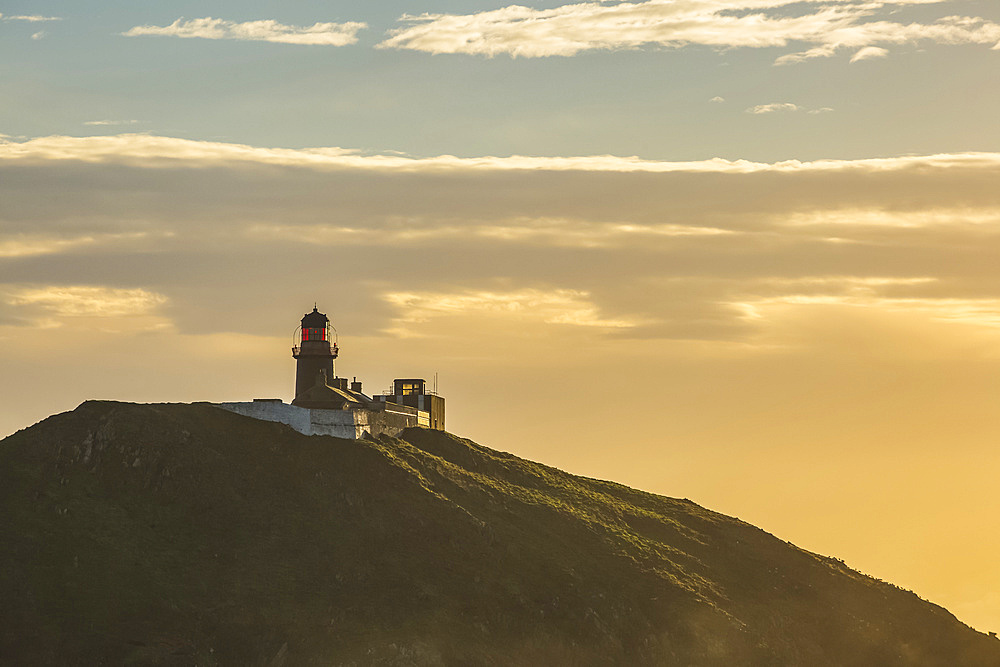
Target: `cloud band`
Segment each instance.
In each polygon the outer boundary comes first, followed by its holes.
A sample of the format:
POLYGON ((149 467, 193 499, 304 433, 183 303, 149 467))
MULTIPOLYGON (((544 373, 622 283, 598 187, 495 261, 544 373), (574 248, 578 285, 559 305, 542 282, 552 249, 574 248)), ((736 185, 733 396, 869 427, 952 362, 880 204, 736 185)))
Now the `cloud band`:
POLYGON ((134 27, 122 34, 126 36, 164 36, 221 40, 261 41, 299 45, 345 46, 356 43, 358 32, 368 26, 361 22, 329 23, 318 23, 303 27, 282 24, 272 20, 259 20, 240 23, 210 17, 186 20, 181 18, 166 26, 143 25, 134 27))

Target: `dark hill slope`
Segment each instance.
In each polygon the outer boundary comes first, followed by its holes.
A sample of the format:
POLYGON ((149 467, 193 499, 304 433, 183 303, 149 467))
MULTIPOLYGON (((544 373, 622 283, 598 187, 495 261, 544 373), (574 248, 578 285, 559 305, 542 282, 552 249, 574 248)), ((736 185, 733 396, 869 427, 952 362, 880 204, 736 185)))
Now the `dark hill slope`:
POLYGON ((895 587, 854 572, 837 561, 805 552, 747 524, 695 505, 565 473, 438 432, 412 429, 402 440, 352 441, 301 435, 283 426, 249 419, 205 405, 145 405, 87 401, 73 412, 57 415, 0 442, 0 664, 353 665, 948 665, 1000 665, 1000 642, 972 631, 943 609, 895 587))

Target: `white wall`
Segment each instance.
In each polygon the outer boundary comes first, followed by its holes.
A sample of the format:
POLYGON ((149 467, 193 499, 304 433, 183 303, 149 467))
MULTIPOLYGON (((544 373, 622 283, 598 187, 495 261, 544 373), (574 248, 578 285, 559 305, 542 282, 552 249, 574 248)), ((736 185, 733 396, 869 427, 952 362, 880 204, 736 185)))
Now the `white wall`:
POLYGON ((277 402, 228 402, 216 404, 220 408, 242 415, 262 420, 282 423, 305 435, 327 435, 349 439, 359 439, 368 428, 367 414, 362 415, 360 410, 314 410, 277 402))
POLYGON ((366 409, 333 410, 304 408, 280 402, 264 401, 254 402, 229 402, 215 404, 217 407, 252 418, 285 424, 304 435, 326 435, 348 439, 359 439, 367 432, 376 435, 383 433, 394 436, 407 426, 415 426, 419 423, 417 415, 409 415, 392 411, 373 413, 366 409))

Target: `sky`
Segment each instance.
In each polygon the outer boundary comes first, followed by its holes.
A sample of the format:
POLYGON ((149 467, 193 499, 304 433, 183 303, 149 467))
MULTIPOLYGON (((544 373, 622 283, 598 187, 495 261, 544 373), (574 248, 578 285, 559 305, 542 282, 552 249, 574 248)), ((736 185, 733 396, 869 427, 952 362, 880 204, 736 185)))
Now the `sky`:
POLYGON ((315 301, 340 333, 339 372, 378 394, 396 377, 438 377, 452 433, 575 473, 695 501, 940 603, 979 631, 1000 631, 1000 493, 1000 97, 1000 4, 992 0, 646 0, 566 3, 438 0, 328 3, 213 0, 149 2, 0 2, 0 437, 91 399, 182 402, 293 398, 293 330, 315 301))

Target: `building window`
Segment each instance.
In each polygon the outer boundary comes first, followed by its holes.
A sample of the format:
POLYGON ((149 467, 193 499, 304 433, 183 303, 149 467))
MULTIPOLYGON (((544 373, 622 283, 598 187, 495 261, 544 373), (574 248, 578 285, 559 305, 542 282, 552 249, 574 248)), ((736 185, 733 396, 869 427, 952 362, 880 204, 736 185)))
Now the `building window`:
POLYGON ((302 328, 302 341, 326 341, 326 328, 302 328))

